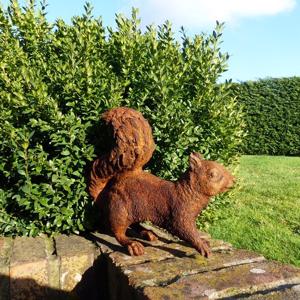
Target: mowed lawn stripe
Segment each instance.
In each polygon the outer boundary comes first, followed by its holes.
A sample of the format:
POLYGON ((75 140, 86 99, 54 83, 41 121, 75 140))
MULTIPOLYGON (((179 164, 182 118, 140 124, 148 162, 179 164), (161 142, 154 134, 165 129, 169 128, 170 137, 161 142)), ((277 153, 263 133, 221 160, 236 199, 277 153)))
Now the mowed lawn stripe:
POLYGON ((236 247, 250 249, 260 252, 268 258, 300 266, 300 157, 251 156, 243 156, 241 159, 241 164, 237 176, 240 182, 240 188, 236 191, 232 197, 232 205, 224 209, 222 213, 222 218, 214 223, 209 229, 213 237, 223 239, 234 244, 236 247))

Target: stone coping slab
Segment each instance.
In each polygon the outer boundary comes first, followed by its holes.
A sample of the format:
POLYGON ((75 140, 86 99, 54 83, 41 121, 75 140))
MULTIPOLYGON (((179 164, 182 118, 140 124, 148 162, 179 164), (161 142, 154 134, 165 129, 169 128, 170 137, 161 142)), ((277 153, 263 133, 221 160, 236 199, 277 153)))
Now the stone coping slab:
POLYGON ((223 269, 232 266, 251 263, 254 262, 260 262, 266 259, 264 257, 256 253, 244 250, 234 250, 231 252, 220 253, 216 255, 212 255, 207 259, 198 254, 193 257, 186 257, 169 259, 159 262, 151 262, 128 266, 123 267, 122 270, 128 277, 130 284, 139 289, 146 286, 166 286, 173 282, 177 281, 181 278, 190 275, 223 269))
POLYGON ((247 264, 230 267, 216 271, 197 274, 180 278, 175 282, 165 287, 144 287, 143 294, 149 299, 165 299, 167 296, 172 298, 176 295, 176 299, 223 299, 239 295, 241 297, 246 294, 251 294, 268 290, 272 290, 300 284, 300 270, 291 266, 281 264, 274 262, 267 261, 247 264))
MULTIPOLYGON (((98 233, 94 233, 89 236, 99 247, 103 253, 107 253, 114 263, 118 266, 132 265, 139 264, 150 261, 161 261, 170 258, 178 257, 179 258, 192 256, 199 255, 197 251, 186 243, 179 240, 175 243, 173 239, 168 240, 164 237, 164 242, 160 240, 152 242, 150 242, 136 238, 134 239, 143 243, 145 247, 145 255, 141 256, 129 256, 124 247, 121 247, 114 237, 104 234, 98 233)), ((227 252, 232 250, 232 245, 221 240, 213 240, 208 235, 205 237, 208 237, 211 247, 213 253, 220 252, 227 252)))

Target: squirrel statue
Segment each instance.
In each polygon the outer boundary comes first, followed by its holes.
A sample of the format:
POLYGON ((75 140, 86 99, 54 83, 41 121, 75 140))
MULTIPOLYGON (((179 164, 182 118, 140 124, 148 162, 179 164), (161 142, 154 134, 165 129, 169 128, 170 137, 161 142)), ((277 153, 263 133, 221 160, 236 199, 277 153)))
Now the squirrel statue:
POLYGON ((198 215, 207 205, 211 197, 226 191, 234 185, 234 178, 223 166, 216 162, 205 160, 197 153, 190 154, 188 169, 177 181, 173 182, 161 179, 142 169, 152 156, 155 146, 150 125, 140 112, 124 107, 118 107, 110 110, 103 114, 102 118, 111 132, 113 139, 113 146, 109 153, 97 158, 92 165, 89 183, 89 192, 99 208, 101 227, 110 230, 121 245, 126 247, 130 255, 143 255, 144 247, 141 243, 126 236, 126 231, 129 226, 139 230, 141 235, 146 239, 152 241, 158 239, 152 231, 142 229, 138 222, 150 221, 154 224, 165 229, 193 246, 201 255, 208 257, 210 253, 208 241, 204 240, 196 227, 195 221, 198 215))

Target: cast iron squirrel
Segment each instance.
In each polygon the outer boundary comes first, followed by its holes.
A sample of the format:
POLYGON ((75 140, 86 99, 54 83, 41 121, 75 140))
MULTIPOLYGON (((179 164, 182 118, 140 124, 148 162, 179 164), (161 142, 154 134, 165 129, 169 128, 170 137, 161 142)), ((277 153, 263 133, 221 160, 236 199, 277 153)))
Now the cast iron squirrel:
MULTIPOLYGON (((139 112, 129 108, 121 107, 110 110, 101 116, 111 131, 114 141, 114 146, 109 153, 98 158, 93 163, 92 170, 90 176, 89 191, 99 207, 102 226, 111 230, 120 244, 126 246, 130 255, 142 255, 145 247, 139 242, 126 237, 126 231, 129 226, 137 226, 138 222, 149 221, 156 225, 166 229, 173 234, 188 242, 202 255, 206 257, 210 254, 209 245, 207 241, 201 238, 195 224, 196 217, 207 205, 211 197, 227 190, 233 186, 234 178, 223 166, 216 162, 204 160, 199 153, 192 153, 189 158, 189 168, 176 182, 166 181, 142 170, 143 166, 149 161, 155 148, 150 125, 139 112)), ((140 232, 147 240, 156 240, 154 232, 144 230, 140 232)))

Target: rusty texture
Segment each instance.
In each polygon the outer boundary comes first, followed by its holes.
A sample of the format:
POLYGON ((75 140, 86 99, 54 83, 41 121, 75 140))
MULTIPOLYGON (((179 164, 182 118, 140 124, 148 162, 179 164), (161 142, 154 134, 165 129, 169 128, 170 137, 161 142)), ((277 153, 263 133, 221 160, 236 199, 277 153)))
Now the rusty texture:
MULTIPOLYGON (((154 143, 150 126, 140 113, 128 108, 116 108, 105 113, 103 117, 108 126, 112 126, 113 136, 115 143, 111 152, 95 160, 91 173, 90 192, 99 207, 101 226, 112 231, 119 243, 127 248, 130 255, 143 255, 144 247, 141 243, 126 236, 126 231, 129 226, 136 226, 137 222, 150 221, 156 225, 166 229, 173 234, 188 242, 202 255, 207 257, 210 253, 209 244, 201 235, 197 229, 195 223, 197 216, 207 205, 211 197, 226 191, 234 185, 234 178, 223 166, 216 162, 204 160, 200 154, 194 153, 190 154, 188 170, 176 182, 166 181, 142 170, 143 165, 150 159, 154 150, 154 143)), ((145 239, 154 240, 155 236, 153 232, 148 233, 143 230, 142 234, 145 239)))
POLYGON ((99 194, 103 189, 107 183, 115 174, 126 171, 133 170, 141 170, 144 165, 149 161, 155 148, 155 144, 152 135, 152 131, 150 125, 141 113, 129 108, 121 107, 119 108, 111 109, 103 114, 101 118, 106 124, 113 139, 113 147, 110 152, 96 159, 93 163, 92 170, 90 176, 89 191, 94 200, 96 200, 99 194))

